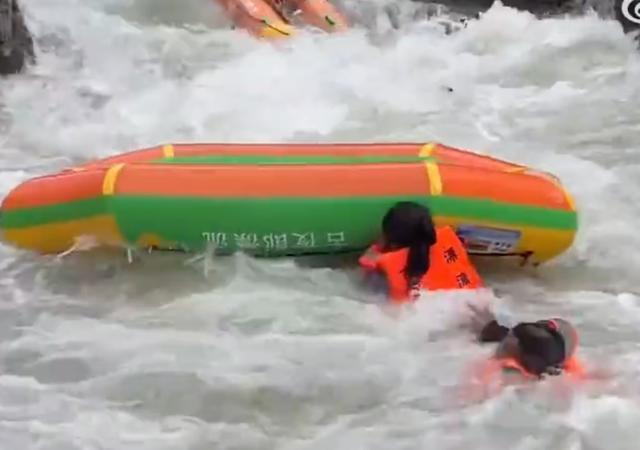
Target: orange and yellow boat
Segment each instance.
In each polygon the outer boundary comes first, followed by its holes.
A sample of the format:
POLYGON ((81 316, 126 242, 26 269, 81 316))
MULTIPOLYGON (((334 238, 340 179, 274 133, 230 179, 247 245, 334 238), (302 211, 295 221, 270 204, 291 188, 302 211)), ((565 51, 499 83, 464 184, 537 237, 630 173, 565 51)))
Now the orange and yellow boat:
POLYGON ((242 250, 258 256, 280 256, 365 250, 378 236, 382 216, 396 201, 411 200, 431 207, 437 225, 452 225, 472 254, 524 256, 539 264, 560 254, 571 245, 577 230, 577 213, 572 199, 556 177, 527 167, 435 143, 405 143, 396 144, 181 144, 156 146, 111 157, 23 182, 12 190, 1 203, 0 227, 5 243, 46 254, 66 251, 80 239, 89 237, 99 245, 200 251, 211 245, 221 254, 242 250))
POLYGON ((347 18, 328 0, 217 0, 235 25, 247 31, 252 35, 259 38, 277 39, 292 36, 295 32, 291 17, 298 16, 302 23, 318 28, 327 32, 336 32, 346 30, 348 26, 347 18), (292 14, 287 14, 288 10, 292 14))

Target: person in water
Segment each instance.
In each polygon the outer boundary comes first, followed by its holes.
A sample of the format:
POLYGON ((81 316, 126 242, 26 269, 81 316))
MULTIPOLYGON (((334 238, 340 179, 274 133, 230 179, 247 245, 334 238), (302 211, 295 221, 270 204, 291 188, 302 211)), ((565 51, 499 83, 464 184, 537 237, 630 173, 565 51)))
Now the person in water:
POLYGON ((478 336, 478 340, 483 343, 498 343, 497 348, 490 359, 485 376, 514 374, 523 379, 533 380, 563 374, 579 377, 585 374, 583 365, 577 356, 578 338, 578 333, 576 329, 569 321, 559 318, 551 318, 532 322, 521 322, 511 328, 501 325, 494 319, 490 321, 483 326, 478 336))
MULTIPOLYGON (((450 226, 435 227, 429 208, 413 202, 399 202, 389 209, 382 221, 382 235, 379 241, 373 244, 361 258, 359 262, 372 286, 384 289, 394 303, 414 302, 422 289, 433 290, 477 289, 485 287, 483 281, 470 261, 463 244, 450 226)), ((533 322, 521 322, 510 328, 499 323, 490 309, 477 305, 468 304, 473 313, 472 325, 480 342, 498 344, 492 356, 482 364, 479 376, 485 385, 497 381, 501 386, 514 381, 538 380, 550 375, 568 374, 579 378, 584 375, 584 369, 576 354, 578 342, 578 333, 574 326, 564 319, 555 318, 533 322)))
POLYGON ((462 242, 450 226, 435 227, 429 208, 414 202, 404 201, 395 204, 383 217, 381 239, 372 245, 358 261, 364 271, 370 286, 384 289, 394 303, 401 303, 417 300, 420 290, 478 289, 484 286, 481 278, 472 264, 462 242))
POLYGON ((596 379, 599 375, 591 370, 587 373, 582 362, 577 354, 579 337, 577 329, 567 319, 555 318, 533 321, 524 321, 511 325, 510 320, 500 319, 504 324, 499 323, 490 309, 476 305, 468 305, 473 313, 472 326, 478 341, 483 344, 498 343, 488 358, 484 358, 470 367, 471 371, 466 374, 466 399, 481 400, 498 393, 507 386, 527 384, 545 379, 549 377, 563 375, 573 382, 589 379, 596 379))

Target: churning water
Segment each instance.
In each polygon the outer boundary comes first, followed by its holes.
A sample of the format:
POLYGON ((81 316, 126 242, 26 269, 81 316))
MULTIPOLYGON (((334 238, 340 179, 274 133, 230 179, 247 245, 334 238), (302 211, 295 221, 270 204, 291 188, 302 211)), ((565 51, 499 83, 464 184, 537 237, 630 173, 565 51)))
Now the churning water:
POLYGON ((312 32, 276 45, 261 43, 227 27, 219 9, 208 0, 31 0, 24 5, 30 27, 37 37, 40 64, 27 74, 0 81, 0 189, 3 194, 24 179, 96 157, 167 142, 213 141, 274 142, 297 141, 439 141, 527 164, 558 174, 575 198, 580 211, 580 232, 571 251, 538 270, 480 266, 495 294, 435 295, 401 314, 391 314, 356 289, 348 272, 338 268, 296 264, 289 260, 257 261, 241 256, 215 260, 208 278, 199 263, 178 255, 148 254, 129 266, 123 256, 81 254, 62 259, 37 256, 0 246, 0 448, 9 450, 136 449, 345 449, 492 449, 638 449, 636 431, 640 424, 640 231, 640 105, 640 57, 617 23, 589 17, 537 20, 531 15, 498 5, 457 33, 447 35, 434 23, 405 21, 402 29, 393 31, 378 12, 383 5, 347 3, 351 12, 369 8, 368 25, 334 37, 312 32), (509 309, 517 320, 561 315, 577 324, 582 334, 581 352, 587 364, 610 372, 605 382, 560 388, 556 379, 527 390, 509 390, 486 401, 470 401, 460 394, 466 368, 491 350, 475 344, 464 325, 469 317, 463 304, 480 296, 509 309))

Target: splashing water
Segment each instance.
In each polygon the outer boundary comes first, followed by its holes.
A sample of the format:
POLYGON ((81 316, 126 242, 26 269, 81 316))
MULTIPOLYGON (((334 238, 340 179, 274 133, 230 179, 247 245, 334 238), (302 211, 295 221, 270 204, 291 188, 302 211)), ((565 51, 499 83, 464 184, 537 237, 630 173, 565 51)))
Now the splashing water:
MULTIPOLYGON (((27 178, 112 153, 167 142, 212 141, 440 141, 542 168, 559 175, 579 204, 581 227, 574 248, 538 271, 487 270, 485 277, 519 320, 560 315, 578 324, 585 361, 614 373, 611 383, 573 389, 560 396, 554 383, 544 383, 528 391, 509 391, 482 403, 460 402, 457 386, 467 366, 490 351, 475 345, 465 327, 465 301, 476 301, 473 295, 434 295, 404 314, 392 315, 354 288, 348 273, 333 268, 305 267, 288 260, 254 261, 240 255, 214 261, 210 278, 176 255, 149 255, 130 265, 124 259, 92 253, 56 258, 34 256, 5 246, 0 247, 0 441, 6 449, 351 449, 517 449, 637 448, 633 430, 640 425, 637 390, 638 328, 640 321, 640 235, 635 231, 640 217, 640 158, 636 149, 640 126, 640 59, 617 23, 588 16, 537 20, 532 15, 497 5, 457 33, 446 36, 440 26, 425 21, 407 22, 395 32, 377 15, 370 29, 329 36, 309 31, 293 41, 263 44, 229 28, 216 5, 204 0, 177 3, 167 0, 30 0, 24 10, 38 43, 39 65, 25 75, 0 81, 1 193, 27 178)), ((347 3, 348 9, 379 11, 383 5, 347 3)))

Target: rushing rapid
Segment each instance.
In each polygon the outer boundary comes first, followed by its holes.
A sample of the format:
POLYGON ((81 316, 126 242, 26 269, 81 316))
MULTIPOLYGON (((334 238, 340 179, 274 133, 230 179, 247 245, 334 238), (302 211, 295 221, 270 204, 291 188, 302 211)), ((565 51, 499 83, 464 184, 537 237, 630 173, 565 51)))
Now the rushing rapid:
MULTIPOLYGON (((23 6, 38 48, 38 65, 24 75, 0 80, 1 195, 27 178, 128 150, 171 142, 362 142, 435 141, 480 151, 557 174, 577 201, 580 227, 574 247, 561 257, 535 270, 489 264, 478 267, 496 294, 437 294, 397 316, 357 289, 352 272, 333 262, 252 259, 242 255, 216 259, 170 254, 141 254, 130 264, 124 254, 76 253, 60 257, 34 255, 5 245, 0 247, 0 441, 6 449, 418 449, 576 449, 580 448, 637 449, 635 430, 640 424, 638 325, 640 321, 640 233, 640 158, 637 148, 640 130, 640 55, 617 23, 592 16, 538 20, 531 15, 498 5, 450 35, 437 22, 403 20, 398 31, 389 25, 381 4, 346 2, 350 16, 362 19, 351 31, 329 35, 310 30, 292 40, 267 45, 228 27, 220 9, 210 1, 90 0, 31 0, 23 6), (468 319, 467 301, 495 302, 521 321, 559 314, 579 326, 584 363, 610 372, 607 380, 572 389, 552 379, 526 391, 509 390, 485 402, 469 401, 461 389, 468 366, 491 351, 473 343, 464 326, 468 319)), ((407 19, 410 6, 397 3, 407 19)))

